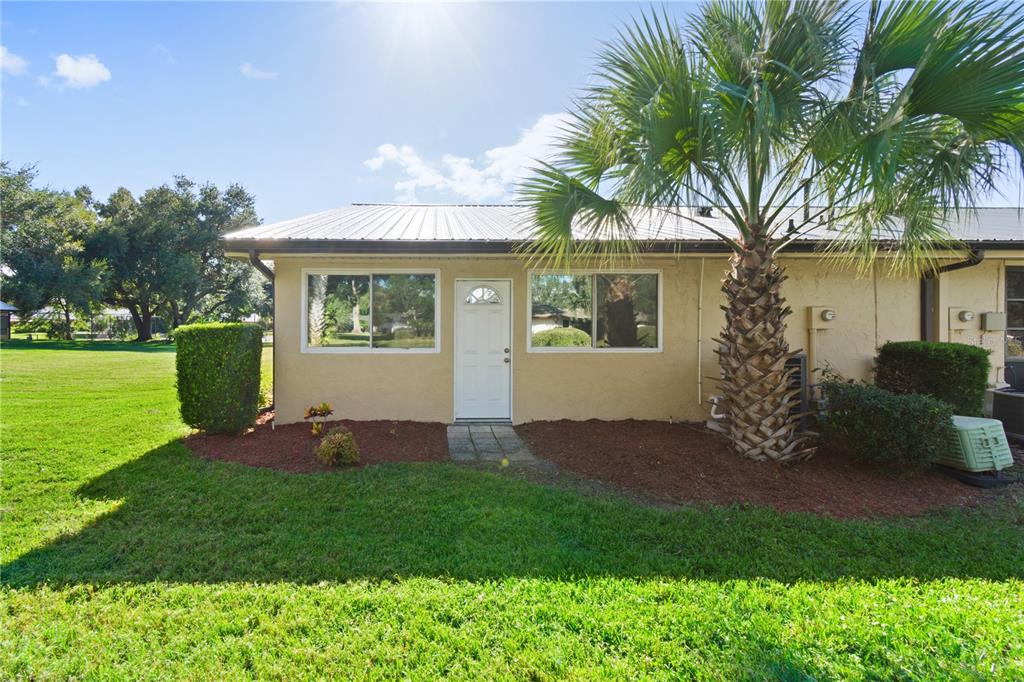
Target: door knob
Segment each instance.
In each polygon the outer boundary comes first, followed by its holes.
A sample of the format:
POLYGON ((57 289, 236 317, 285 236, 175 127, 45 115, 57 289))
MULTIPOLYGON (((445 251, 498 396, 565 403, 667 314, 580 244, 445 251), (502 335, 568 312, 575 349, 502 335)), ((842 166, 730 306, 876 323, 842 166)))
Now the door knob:
POLYGON ((504 359, 505 364, 506 363, 510 363, 510 358, 506 357, 504 359))

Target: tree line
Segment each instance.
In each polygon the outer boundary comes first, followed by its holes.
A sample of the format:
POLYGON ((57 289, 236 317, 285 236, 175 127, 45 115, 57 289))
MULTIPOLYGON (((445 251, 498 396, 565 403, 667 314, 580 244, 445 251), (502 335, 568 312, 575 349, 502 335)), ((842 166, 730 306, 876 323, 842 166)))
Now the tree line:
POLYGON ((137 340, 151 340, 156 318, 169 330, 196 321, 237 319, 253 313, 270 314, 269 285, 247 264, 227 258, 217 239, 227 232, 259 222, 252 195, 236 183, 221 189, 211 183, 199 184, 181 175, 171 183, 148 189, 137 197, 123 186, 112 193, 106 201, 97 201, 86 185, 69 192, 38 186, 34 167, 12 168, 8 161, 0 164, 0 297, 18 308, 20 320, 59 338, 73 338, 76 322, 94 317, 106 307, 128 310, 137 340))

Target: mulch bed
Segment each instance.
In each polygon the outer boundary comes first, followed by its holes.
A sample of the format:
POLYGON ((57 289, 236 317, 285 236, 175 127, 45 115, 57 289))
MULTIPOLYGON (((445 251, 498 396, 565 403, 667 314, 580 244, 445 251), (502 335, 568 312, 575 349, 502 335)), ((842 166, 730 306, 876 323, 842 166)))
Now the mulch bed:
MULTIPOLYGON (((195 434, 185 438, 183 443, 198 455, 206 459, 226 461, 296 473, 303 473, 332 470, 314 457, 313 450, 320 438, 311 436, 309 423, 281 425, 271 429, 272 411, 261 415, 255 428, 239 436, 195 434)), ((438 423, 399 421, 356 421, 343 420, 327 422, 325 432, 334 426, 344 426, 352 431, 360 451, 360 461, 358 467, 388 462, 429 461, 447 461, 448 455, 445 425, 438 423)))
POLYGON ((729 452, 726 439, 699 426, 641 421, 590 421, 582 422, 561 421, 529 423, 516 428, 537 455, 556 463, 561 469, 648 496, 657 501, 673 503, 747 504, 770 507, 783 511, 803 511, 842 517, 914 515, 938 508, 976 506, 998 493, 971 487, 935 472, 926 472, 910 478, 898 478, 852 458, 837 449, 823 446, 811 460, 789 465, 747 461, 729 452))

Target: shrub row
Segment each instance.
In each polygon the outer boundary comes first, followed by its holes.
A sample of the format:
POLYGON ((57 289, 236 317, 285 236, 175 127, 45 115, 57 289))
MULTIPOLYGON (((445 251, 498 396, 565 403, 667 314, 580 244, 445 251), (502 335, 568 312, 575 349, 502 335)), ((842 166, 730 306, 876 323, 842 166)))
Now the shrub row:
POLYGON ((182 419, 190 426, 212 433, 239 433, 254 423, 257 415, 260 397, 260 365, 262 349, 262 330, 259 325, 239 323, 212 323, 180 326, 175 330, 177 385, 182 419))

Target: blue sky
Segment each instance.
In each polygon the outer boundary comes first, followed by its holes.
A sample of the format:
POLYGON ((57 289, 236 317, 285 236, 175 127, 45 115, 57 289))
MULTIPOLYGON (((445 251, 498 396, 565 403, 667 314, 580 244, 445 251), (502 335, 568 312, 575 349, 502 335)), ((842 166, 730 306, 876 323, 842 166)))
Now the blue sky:
MULTIPOLYGON (((530 4, 372 5, 349 3, 3 3, 0 27, 3 61, 0 137, 3 158, 16 165, 35 164, 42 182, 60 189, 87 183, 102 199, 122 184, 137 193, 180 174, 221 184, 238 181, 257 196, 257 208, 264 221, 275 221, 357 201, 492 202, 508 200, 512 182, 531 157, 539 156, 575 92, 586 83, 596 50, 642 4, 530 4)), ((684 3, 666 6, 669 13, 682 19, 695 5, 684 3)))

